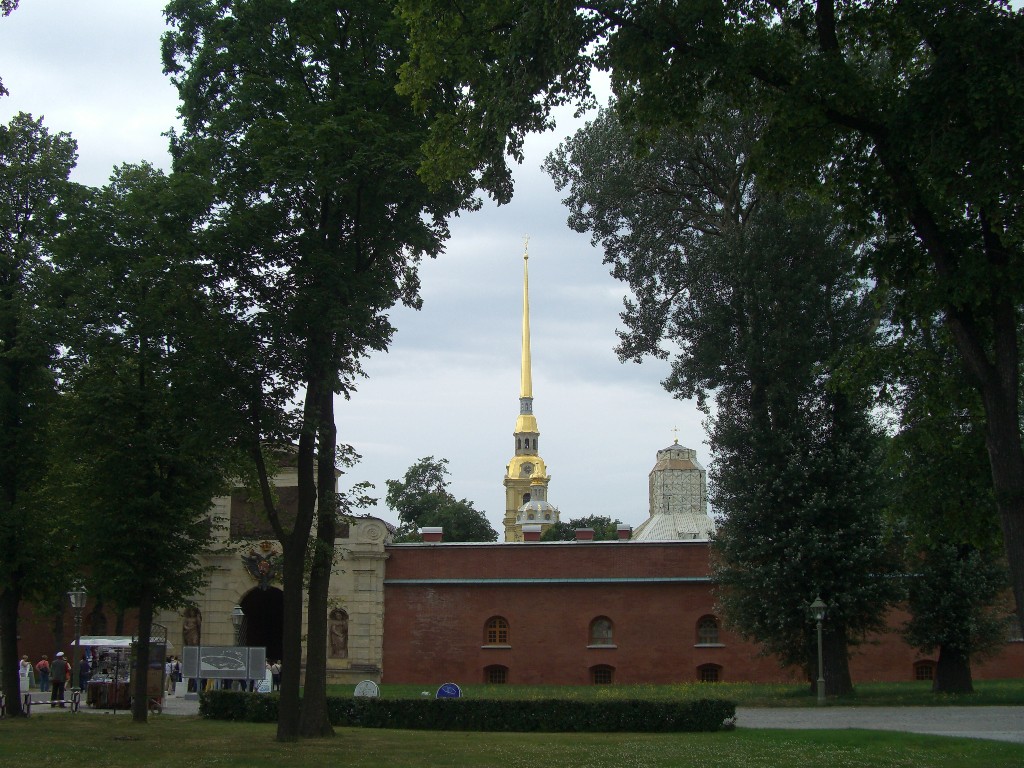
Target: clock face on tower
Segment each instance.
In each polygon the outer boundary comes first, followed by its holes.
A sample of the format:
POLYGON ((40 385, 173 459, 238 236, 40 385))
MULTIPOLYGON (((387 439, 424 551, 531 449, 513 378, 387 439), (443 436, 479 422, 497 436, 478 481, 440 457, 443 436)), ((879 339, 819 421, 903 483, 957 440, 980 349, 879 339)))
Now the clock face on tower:
POLYGON ((532 476, 534 469, 534 464, 527 462, 521 465, 521 476, 525 477, 532 476))

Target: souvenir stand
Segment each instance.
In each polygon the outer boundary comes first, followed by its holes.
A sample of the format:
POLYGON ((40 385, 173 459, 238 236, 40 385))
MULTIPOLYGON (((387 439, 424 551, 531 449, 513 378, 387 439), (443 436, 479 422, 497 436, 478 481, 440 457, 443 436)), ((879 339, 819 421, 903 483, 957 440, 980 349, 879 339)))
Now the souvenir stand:
MULTIPOLYGON (((131 698, 130 679, 134 653, 135 638, 131 636, 81 636, 81 646, 90 661, 93 671, 85 691, 85 702, 87 706, 101 709, 126 710, 130 708, 131 698)), ((147 679, 147 692, 150 707, 158 710, 162 708, 164 660, 168 649, 165 628, 154 624, 150 647, 150 661, 147 679), (154 666, 159 666, 159 674, 154 674, 154 666)))

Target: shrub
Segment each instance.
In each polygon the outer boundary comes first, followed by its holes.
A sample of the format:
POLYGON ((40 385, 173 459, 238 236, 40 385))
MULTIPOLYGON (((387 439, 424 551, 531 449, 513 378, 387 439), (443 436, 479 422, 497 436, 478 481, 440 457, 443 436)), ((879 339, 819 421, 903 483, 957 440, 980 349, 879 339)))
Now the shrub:
MULTIPOLYGON (((583 701, 562 700, 406 699, 328 698, 328 709, 331 722, 338 726, 438 730, 483 731, 608 732, 614 731, 647 732, 718 731, 727 720, 735 717, 735 702, 722 700, 670 701, 633 700, 583 701)), ((223 691, 213 691, 201 695, 200 715, 209 719, 271 722, 277 719, 278 695, 223 691)))

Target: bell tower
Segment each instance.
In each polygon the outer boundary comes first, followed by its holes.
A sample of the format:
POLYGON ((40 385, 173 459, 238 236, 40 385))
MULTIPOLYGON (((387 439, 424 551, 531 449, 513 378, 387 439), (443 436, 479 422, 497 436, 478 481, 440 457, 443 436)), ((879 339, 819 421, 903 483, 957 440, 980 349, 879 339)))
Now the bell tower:
POLYGON ((550 478, 539 452, 539 429, 533 411, 532 376, 529 311, 528 264, 528 238, 525 239, 524 248, 521 378, 519 412, 514 431, 515 453, 507 466, 503 483, 506 490, 506 506, 503 520, 506 542, 523 541, 522 523, 540 524, 543 531, 558 521, 558 512, 547 503, 547 489, 550 478), (532 508, 526 508, 533 502, 532 508))

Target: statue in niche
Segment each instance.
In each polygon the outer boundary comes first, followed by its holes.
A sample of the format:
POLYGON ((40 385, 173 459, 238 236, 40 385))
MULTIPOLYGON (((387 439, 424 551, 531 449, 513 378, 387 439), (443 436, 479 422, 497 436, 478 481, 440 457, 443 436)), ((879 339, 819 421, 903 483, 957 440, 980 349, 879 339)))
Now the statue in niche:
POLYGON ((197 646, 200 644, 201 634, 202 614, 199 608, 194 606, 187 606, 184 611, 182 627, 182 633, 183 645, 188 646, 197 646))
POLYGON ((333 609, 329 615, 329 635, 330 657, 338 659, 344 659, 348 657, 348 615, 343 609, 333 609))

